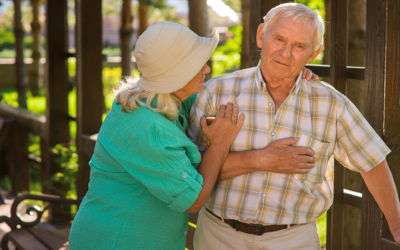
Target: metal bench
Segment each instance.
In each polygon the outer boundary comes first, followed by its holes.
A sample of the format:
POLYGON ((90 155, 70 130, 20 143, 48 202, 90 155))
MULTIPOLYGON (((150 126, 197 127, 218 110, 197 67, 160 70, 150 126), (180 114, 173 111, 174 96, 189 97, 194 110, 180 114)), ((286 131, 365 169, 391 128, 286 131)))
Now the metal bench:
POLYGON ((0 223, 5 222, 12 230, 5 235, 1 241, 1 250, 8 250, 8 242, 12 242, 19 250, 51 250, 60 249, 64 250, 68 249, 68 239, 69 235, 66 231, 43 229, 37 227, 41 219, 44 212, 51 207, 63 205, 78 205, 81 203, 81 199, 74 200, 52 195, 40 195, 26 194, 16 197, 11 207, 11 217, 4 216, 0 216, 0 223), (43 210, 38 209, 37 206, 28 207, 25 212, 28 214, 36 214, 36 220, 29 222, 22 221, 20 217, 17 214, 18 205, 25 200, 37 200, 49 203, 43 210))

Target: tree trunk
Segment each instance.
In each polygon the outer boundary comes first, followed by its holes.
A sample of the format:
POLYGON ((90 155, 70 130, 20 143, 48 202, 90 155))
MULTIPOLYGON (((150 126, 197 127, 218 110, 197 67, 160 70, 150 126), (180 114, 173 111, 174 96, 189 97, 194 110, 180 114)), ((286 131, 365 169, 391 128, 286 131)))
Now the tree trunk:
MULTIPOLYGON (((353 0, 349 2, 348 31, 348 66, 364 66, 366 29, 366 0, 353 0)), ((344 228, 343 249, 361 249, 361 226, 362 210, 346 205, 344 208, 344 228)), ((361 80, 347 80, 347 96, 357 107, 363 114, 364 108, 364 86, 365 82, 361 80)), ((360 174, 346 169, 345 172, 345 176, 344 187, 353 191, 362 192, 362 178, 360 174)))
POLYGON ((139 19, 139 31, 138 35, 140 36, 148 27, 148 18, 149 20, 148 13, 148 5, 140 1, 139 2, 139 7, 138 11, 139 19))
POLYGON ((32 62, 29 73, 29 86, 32 96, 39 96, 39 76, 40 56, 41 58, 40 51, 40 34, 39 11, 39 0, 31 0, 33 19, 31 23, 32 35, 33 40, 32 43, 32 62))
POLYGON ((15 63, 16 67, 17 81, 16 86, 18 94, 18 99, 19 107, 25 108, 27 107, 26 102, 26 90, 25 75, 24 54, 23 56, 24 48, 24 42, 23 44, 24 33, 22 25, 22 19, 21 6, 22 0, 14 0, 14 25, 15 43, 16 59, 15 63))
POLYGON ((132 50, 131 37, 133 32, 132 25, 133 16, 131 10, 131 1, 129 0, 123 0, 123 3, 121 11, 121 17, 122 19, 120 31, 120 39, 121 57, 122 77, 131 75, 131 48, 132 50))
MULTIPOLYGON (((188 0, 189 8, 189 23, 190 29, 196 33, 198 35, 203 37, 207 37, 211 35, 210 32, 209 28, 208 11, 207 0, 188 0)), ((206 81, 210 79, 212 76, 212 62, 211 57, 210 59, 207 63, 210 67, 211 68, 211 72, 210 73, 206 75, 206 81)))
POLYGON ((243 28, 242 35, 242 41, 241 62, 241 69, 244 69, 250 67, 249 60, 249 24, 250 12, 249 5, 249 1, 251 0, 242 0, 242 6, 241 4, 242 10, 242 24, 243 28))

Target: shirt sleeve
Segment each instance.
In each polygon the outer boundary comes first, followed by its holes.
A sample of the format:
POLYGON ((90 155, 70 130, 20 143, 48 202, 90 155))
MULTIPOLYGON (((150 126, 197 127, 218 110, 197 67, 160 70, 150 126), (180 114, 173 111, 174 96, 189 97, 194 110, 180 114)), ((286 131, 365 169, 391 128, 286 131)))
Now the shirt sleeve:
POLYGON ((187 135, 192 142, 197 145, 200 151, 205 151, 207 148, 207 139, 203 134, 201 128, 200 121, 202 116, 207 116, 211 114, 213 110, 211 103, 211 95, 207 89, 206 89, 198 95, 194 102, 190 111, 189 121, 189 125, 187 129, 187 135))
POLYGON ((344 105, 343 110, 339 116, 337 122, 337 138, 335 143, 334 154, 335 158, 348 169, 359 172, 366 172, 372 169, 384 160, 391 151, 362 115, 352 102, 347 99, 344 105))
POLYGON ((127 171, 137 180, 141 182, 155 197, 168 204, 169 208, 175 211, 182 212, 186 211, 196 200, 202 188, 203 182, 203 178, 197 171, 192 164, 186 153, 189 147, 194 147, 188 139, 184 140, 185 135, 181 131, 177 131, 170 126, 161 126, 159 124, 150 126, 142 133, 136 134, 134 142, 140 146, 127 148, 124 166, 127 171))

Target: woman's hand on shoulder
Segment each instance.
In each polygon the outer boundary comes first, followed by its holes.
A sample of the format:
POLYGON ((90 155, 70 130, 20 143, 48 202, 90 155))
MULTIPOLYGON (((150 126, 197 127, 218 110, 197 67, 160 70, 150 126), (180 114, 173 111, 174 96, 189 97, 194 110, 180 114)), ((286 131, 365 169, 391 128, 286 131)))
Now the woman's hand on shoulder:
POLYGON ((200 122, 202 129, 203 134, 204 134, 209 142, 210 146, 212 145, 224 147, 228 147, 232 144, 241 128, 244 122, 245 118, 244 113, 241 113, 238 119, 239 106, 236 104, 229 103, 226 105, 221 105, 221 106, 216 116, 215 120, 211 125, 207 125, 206 117, 202 117, 200 122))

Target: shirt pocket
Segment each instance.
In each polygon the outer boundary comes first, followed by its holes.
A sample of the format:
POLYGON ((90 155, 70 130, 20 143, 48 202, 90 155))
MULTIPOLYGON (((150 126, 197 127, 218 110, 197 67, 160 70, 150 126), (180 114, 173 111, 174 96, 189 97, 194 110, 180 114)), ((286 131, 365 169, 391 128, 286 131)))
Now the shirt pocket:
POLYGON ((327 142, 323 142, 309 136, 302 134, 299 141, 294 146, 302 146, 310 148, 314 150, 317 161, 315 164, 316 166, 309 171, 308 173, 304 174, 294 174, 294 177, 305 184, 314 186, 322 183, 324 179, 329 159, 333 153, 334 143, 327 142))

